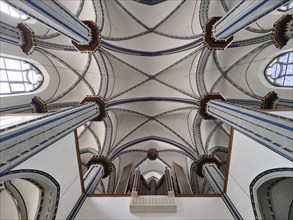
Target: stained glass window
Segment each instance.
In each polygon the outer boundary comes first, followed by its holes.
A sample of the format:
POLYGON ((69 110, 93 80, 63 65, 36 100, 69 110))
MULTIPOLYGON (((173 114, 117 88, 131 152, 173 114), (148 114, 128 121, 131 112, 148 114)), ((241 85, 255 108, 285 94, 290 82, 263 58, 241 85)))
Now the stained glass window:
POLYGON ((27 93, 34 91, 40 87, 44 79, 43 75, 36 66, 24 60, 17 59, 6 57, 0 56, 0 95, 27 93))
POLYGON ((293 51, 291 51, 282 54, 274 58, 269 64, 266 68, 265 73, 265 75, 268 81, 272 84, 276 86, 287 87, 293 87, 293 51))

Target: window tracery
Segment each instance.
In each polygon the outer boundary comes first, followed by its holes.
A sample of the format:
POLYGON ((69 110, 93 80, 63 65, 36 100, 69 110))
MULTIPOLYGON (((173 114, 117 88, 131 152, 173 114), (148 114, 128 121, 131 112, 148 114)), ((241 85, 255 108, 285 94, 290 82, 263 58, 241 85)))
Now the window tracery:
POLYGON ((32 92, 38 89, 42 84, 44 80, 44 76, 36 66, 24 60, 17 59, 8 57, 0 56, 0 95, 16 94, 23 93, 27 93, 32 92))
POLYGON ((265 70, 265 76, 268 81, 272 84, 279 87, 293 87, 293 51, 291 51, 282 54, 274 58, 268 65, 265 70))

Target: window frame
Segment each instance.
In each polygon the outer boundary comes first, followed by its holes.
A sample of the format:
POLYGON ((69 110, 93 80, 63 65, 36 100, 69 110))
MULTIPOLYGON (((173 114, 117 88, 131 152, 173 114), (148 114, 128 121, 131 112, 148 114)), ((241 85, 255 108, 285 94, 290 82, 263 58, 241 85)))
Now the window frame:
MULTIPOLYGON (((268 69, 272 69, 273 68, 269 66, 273 66, 276 63, 277 63, 282 66, 280 67, 283 68, 283 66, 286 66, 286 68, 290 65, 292 65, 293 65, 293 63, 291 64, 288 62, 285 64, 280 64, 278 60, 275 62, 274 61, 279 58, 285 55, 285 54, 289 54, 289 58, 291 53, 293 53, 293 49, 292 51, 287 51, 283 53, 279 54, 271 59, 271 61, 265 66, 264 71, 264 76, 267 82, 268 82, 272 85, 279 88, 293 88, 293 83, 292 81, 292 85, 282 85, 275 82, 273 82, 268 78, 272 76, 268 74, 267 73, 268 69)), ((289 76, 291 76, 293 79, 293 72, 291 73, 287 72, 288 69, 287 68, 284 74, 283 75, 284 77, 289 76)), ((285 78, 284 81, 285 83, 285 78)), ((274 81, 276 81, 275 79, 274 81)))
POLYGON ((32 93, 36 91, 41 88, 42 85, 44 84, 45 78, 44 74, 40 70, 37 66, 30 62, 24 59, 17 58, 6 56, 0 55, 0 58, 3 59, 3 67, 1 66, 0 70, 4 72, 5 72, 5 76, 6 76, 4 80, 0 78, 0 83, 8 83, 9 88, 10 92, 1 93, 1 90, 0 92, 0 96, 7 96, 19 94, 24 95, 32 93), (6 60, 11 60, 19 62, 20 68, 21 69, 13 68, 7 68, 6 60), (19 72, 21 75, 21 81, 20 79, 14 80, 9 78, 9 72, 19 72), (13 91, 11 84, 15 85, 18 84, 23 85, 24 89, 23 91, 13 91), (33 83, 29 77, 30 71, 34 71, 31 73, 33 74, 37 77, 41 76, 41 78, 36 78, 36 83, 33 83), (31 89, 27 89, 26 84, 30 84, 33 88, 31 89), (29 67, 24 69, 22 65, 22 64, 29 65, 29 67))

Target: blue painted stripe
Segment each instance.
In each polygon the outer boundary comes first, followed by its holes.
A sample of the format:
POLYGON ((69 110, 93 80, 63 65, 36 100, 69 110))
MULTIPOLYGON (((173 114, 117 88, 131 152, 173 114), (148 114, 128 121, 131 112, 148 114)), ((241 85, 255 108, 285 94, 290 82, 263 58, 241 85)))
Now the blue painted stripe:
POLYGON ((64 48, 64 51, 77 51, 77 49, 73 48, 64 48))
POLYGON ((213 181, 218 189, 221 195, 222 193, 223 195, 223 191, 216 181, 213 176, 207 168, 204 169, 206 170, 213 181))
MULTIPOLYGON (((82 35, 76 30, 72 28, 65 23, 61 20, 60 20, 57 18, 53 16, 45 10, 36 4, 31 0, 26 0, 26 2, 30 3, 33 7, 37 8, 37 9, 45 14, 49 17, 53 19, 55 21, 61 24, 70 30, 74 33, 79 36, 86 41, 89 41, 90 39, 89 35, 88 38, 87 38, 82 35)), ((83 22, 82 25, 84 25, 83 22)))
POLYGON ((10 39, 5 38, 1 36, 0 37, 0 41, 4 41, 5 42, 14 44, 18 45, 19 41, 14 41, 10 39))
POLYGON ((110 160, 112 160, 121 152, 131 146, 136 144, 141 143, 152 140, 159 141, 172 145, 178 148, 184 152, 188 155, 193 159, 196 160, 196 159, 193 152, 190 150, 185 148, 180 144, 176 142, 165 138, 155 136, 151 136, 145 138, 137 139, 126 144, 122 146, 113 152, 111 156, 110 155, 110 160))
POLYGON ((3 108, 0 109, 0 113, 3 112, 14 110, 16 109, 27 108, 31 107, 31 105, 29 104, 24 104, 22 105, 13 106, 9 107, 3 108))
POLYGON ((57 30, 55 27, 48 24, 42 21, 42 20, 35 16, 31 14, 20 8, 19 8, 15 5, 10 2, 9 2, 6 0, 5 0, 7 4, 11 4, 10 5, 23 13, 28 15, 38 21, 44 25, 45 25, 64 35, 65 36, 66 36, 71 39, 72 39, 72 37, 65 33, 60 30, 57 30))
POLYGON ((243 219, 242 216, 241 217, 238 211, 232 203, 226 194, 222 194, 222 198, 224 202, 227 206, 231 213, 234 217, 234 218, 238 220, 242 220, 243 219))
POLYGON ((284 150, 290 153, 293 153, 293 151, 287 148, 284 148, 284 150))
MULTIPOLYGON (((254 136, 249 134, 250 133, 246 133, 242 130, 238 128, 235 128, 235 130, 239 131, 239 132, 255 141, 271 150, 283 157, 293 162, 293 158, 283 153, 279 150, 272 147, 264 142, 263 142, 259 139, 255 138, 254 136)), ((280 144, 279 146, 281 146, 280 144)), ((283 150, 285 150, 284 148, 283 150)))
MULTIPOLYGON (((56 127, 52 127, 46 130, 42 130, 42 131, 38 133, 33 136, 28 137, 30 138, 25 139, 18 143, 16 143, 8 147, 3 150, 0 150, 0 152, 6 150, 7 150, 14 147, 16 145, 21 143, 22 142, 27 141, 27 140, 43 134, 44 134, 49 131, 57 127, 55 126, 56 127)), ((86 112, 81 113, 83 114, 78 115, 77 114, 75 118, 77 118, 83 115, 84 114, 86 114, 92 111, 90 110, 86 112)), ((93 116, 94 115, 90 115, 89 117, 84 119, 84 120, 81 121, 83 122, 79 122, 79 124, 92 118, 93 116)), ((73 119, 69 119, 65 121, 64 120, 63 124, 67 123, 73 119)), ((48 140, 45 140, 39 143, 40 145, 45 143, 48 140)), ((65 131, 71 128, 72 127, 74 126, 72 125, 68 127, 65 131)), ((33 147, 33 149, 39 146, 37 145, 33 147)), ((51 138, 55 137, 53 136, 49 137, 51 138)), ((58 136, 57 134, 54 136, 58 136)), ((61 131, 59 134, 62 133, 61 131)))
POLYGON ((16 31, 15 27, 4 22, 3 23, 0 19, 0 25, 2 26, 1 29, 2 27, 16 33, 18 33, 18 31, 16 31))
MULTIPOLYGON (((79 198, 77 202, 74 206, 70 213, 66 219, 70 220, 75 218, 77 214, 80 209, 86 198, 86 194, 87 192, 88 193, 86 189, 86 193, 83 193, 82 194, 79 198)), ((101 167, 99 167, 99 169, 96 175, 93 179, 91 183, 88 186, 93 182, 99 173, 101 169, 101 167)))
POLYGON ((226 20, 229 15, 237 9, 246 1, 248 0, 242 0, 240 3, 233 8, 228 11, 228 13, 226 13, 224 17, 223 17, 215 24, 215 28, 221 23, 225 20, 226 20))
MULTIPOLYGON (((33 156, 38 153, 50 146, 61 139, 63 137, 64 137, 69 134, 72 130, 77 128, 83 124, 83 122, 79 122, 81 123, 75 124, 75 125, 70 127, 69 129, 65 130, 60 133, 59 132, 59 137, 53 141, 52 141, 48 144, 44 145, 43 147, 36 150, 35 152, 31 153, 29 157, 22 157, 21 160, 13 164, 14 165, 8 164, 10 163, 3 165, 5 164, 0 163, 0 168, 5 166, 9 165, 9 168, 5 168, 5 170, 1 172, 6 172, 14 168, 25 161, 33 156)), ((35 149, 39 146, 37 145, 36 144, 33 148, 35 149)), ((46 142, 48 141, 46 140, 40 143, 44 144, 46 142)), ((86 120, 90 120, 91 116, 85 119, 86 120)), ((27 150, 26 150, 28 152, 32 152, 27 150)), ((18 159, 17 157, 16 159, 18 159)))
MULTIPOLYGON (((211 112, 211 111, 209 108, 208 111, 212 116, 216 115, 217 117, 222 118, 223 122, 225 122, 229 124, 232 124, 250 132, 251 133, 252 133, 259 138, 266 138, 259 133, 257 133, 253 132, 247 128, 249 126, 244 127, 239 124, 240 123, 235 123, 230 120, 227 119, 227 117, 231 116, 241 120, 244 122, 250 123, 252 126, 263 128, 261 129, 266 130, 273 133, 286 139, 293 140, 290 136, 286 136, 281 132, 276 131, 260 125, 244 118, 242 118, 227 112, 227 111, 220 109, 218 109, 214 107, 216 110, 221 112, 225 114, 225 118, 219 115, 214 112, 211 112)), ((268 140, 277 146, 282 146, 278 144, 277 143, 273 143, 273 141, 268 138, 266 139, 268 140)), ((260 128, 256 128, 258 129, 260 128)))
MULTIPOLYGON (((289 156, 284 153, 279 150, 281 149, 276 149, 272 147, 265 142, 262 141, 262 139, 259 139, 255 137, 255 133, 254 135, 251 130, 245 129, 237 124, 230 121, 216 114, 214 114, 218 116, 217 117, 221 118, 222 121, 225 122, 230 125, 236 130, 255 141, 271 150, 283 157, 293 162, 293 157, 291 156, 289 156)), ((281 145, 273 144, 280 147, 281 145)))
MULTIPOLYGON (((272 140, 250 130, 247 128, 239 125, 239 124, 232 122, 232 121, 225 118, 215 113, 212 114, 215 115, 219 118, 223 120, 222 121, 227 123, 227 124, 231 125, 235 128, 238 127, 248 132, 253 134, 255 136, 261 139, 271 143, 272 144, 278 147, 281 147, 282 145, 278 143, 274 143, 273 140, 272 140)), ((263 129, 265 129, 273 133, 277 134, 277 135, 290 140, 293 140, 291 137, 284 136, 284 135, 272 130, 268 129, 264 127, 260 127, 263 129)), ((291 149, 290 151, 292 152, 291 149)), ((284 149, 286 149, 285 147, 284 149)))
POLYGON ((101 42, 101 44, 104 48, 118 52, 128 54, 140 56, 158 56, 181 52, 186 50, 191 49, 200 45, 201 45, 202 41, 201 37, 200 39, 197 40, 188 44, 178 47, 165 50, 157 51, 153 52, 141 51, 135 50, 119 47, 115 45, 110 44, 104 41, 101 42))
MULTIPOLYGON (((38 133, 33 136, 28 137, 30 138, 25 139, 20 142, 13 144, 8 147, 7 147, 4 149, 0 150, 0 152, 7 150, 14 147, 16 145, 28 140, 28 139, 33 138, 36 136, 41 135, 55 128, 57 126, 50 128, 46 130, 42 130, 42 131, 38 133)), ((81 113, 83 114, 77 115, 76 114, 76 118, 82 116, 84 114, 86 114, 92 111, 93 110, 90 110, 86 112, 81 113)), ((67 123, 73 119, 69 119, 63 122, 64 124, 67 123)), ((90 114, 89 119, 93 117, 93 115, 91 115, 90 114)), ((44 141, 39 144, 42 144, 46 142, 47 140, 44 141)), ((86 117, 85 120, 87 119, 86 117)))
POLYGON ((93 183, 98 175, 100 174, 101 168, 102 167, 98 167, 98 170, 96 171, 96 175, 95 175, 87 186, 85 190, 86 192, 87 194, 89 189, 89 188, 93 183))
POLYGON ((265 4, 269 2, 271 0, 264 0, 260 3, 254 8, 242 16, 238 19, 225 29, 219 33, 218 34, 217 31, 215 36, 217 37, 231 28, 236 24, 248 16, 261 7, 265 4))
POLYGON ((20 135, 22 135, 31 131, 37 128, 39 128, 46 125, 50 124, 61 119, 69 116, 74 114, 85 110, 92 107, 92 106, 96 104, 91 104, 93 105, 89 105, 85 108, 79 109, 77 110, 62 116, 57 117, 46 122, 41 123, 37 125, 31 127, 20 131, 15 133, 2 138, 1 141, 3 142, 20 135))
MULTIPOLYGON (((26 2, 34 7, 39 11, 43 12, 46 16, 52 19, 56 22, 63 25, 65 27, 69 30, 76 34, 76 35, 81 37, 81 38, 87 42, 90 40, 90 35, 88 39, 80 34, 80 33, 66 24, 64 22, 53 16, 45 10, 36 4, 31 0, 26 0, 26 2)), ((8 4, 16 8, 18 8, 18 7, 10 2, 6 1, 8 4)), ((58 31, 62 33, 61 31, 56 29, 56 27, 51 27, 53 26, 47 25, 58 31)), ((23 12, 30 15, 28 12, 21 10, 23 12)), ((32 17, 34 17, 33 15, 32 17)))
MULTIPOLYGON (((207 104, 210 105, 215 105, 232 111, 235 112, 239 113, 243 115, 248 116, 252 118, 256 119, 260 121, 268 123, 278 127, 282 128, 286 130, 293 131, 293 127, 288 126, 274 121, 257 116, 256 116, 252 114, 246 113, 239 110, 238 110, 225 106, 222 105, 212 101, 211 101, 207 104)), ((271 115, 270 116, 274 118, 278 118, 277 116, 271 115)), ((256 112, 260 113, 265 114, 263 113, 259 111, 256 112)), ((293 120, 289 119, 289 120, 293 122, 293 120)), ((251 110, 250 110, 248 111, 253 111, 251 110)))
POLYGON ((151 6, 161 3, 167 0, 135 0, 133 1, 137 1, 137 2, 151 6))
POLYGON ((278 104, 281 104, 282 102, 286 103, 293 104, 293 100, 279 99, 278 102, 278 104))
POLYGON ((79 198, 77 202, 72 209, 70 213, 66 219, 66 220, 70 220, 75 219, 76 216, 82 205, 87 197, 85 193, 82 193, 82 194, 79 198))
POLYGON ((198 104, 198 100, 194 99, 195 100, 189 99, 172 98, 162 97, 144 97, 140 98, 126 99, 114 101, 109 102, 107 106, 108 108, 111 107, 118 105, 119 105, 136 102, 143 102, 158 101, 175 102, 189 104, 197 106, 198 104))
POLYGON ((53 116, 57 114, 59 114, 63 112, 71 110, 77 107, 73 107, 71 108, 62 110, 52 113, 50 113, 50 114, 35 118, 35 119, 30 120, 20 123, 16 125, 14 125, 1 129, 0 130, 0 134, 4 133, 3 132, 16 127, 16 126, 20 126, 25 124, 33 122, 37 120, 39 120, 53 116))
MULTIPOLYGON (((56 1, 54 1, 55 4, 59 6, 59 7, 62 11, 63 12, 64 12, 68 15, 74 20, 81 24, 83 27, 89 31, 90 31, 88 27, 83 23, 73 14, 69 11, 68 11, 66 7, 65 7, 61 4, 56 1)), ((46 3, 47 0, 45 0, 46 3)), ((48 4, 47 6, 49 7, 48 4)))

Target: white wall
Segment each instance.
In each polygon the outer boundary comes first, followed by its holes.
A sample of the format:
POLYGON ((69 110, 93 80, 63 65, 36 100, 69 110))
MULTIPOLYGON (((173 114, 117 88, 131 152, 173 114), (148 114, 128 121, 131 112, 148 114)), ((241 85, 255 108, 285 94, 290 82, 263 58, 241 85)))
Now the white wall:
POLYGON ((60 140, 34 156, 28 160, 16 167, 14 170, 21 169, 33 169, 40 170, 46 172, 52 176, 57 180, 60 185, 60 199, 56 219, 66 219, 76 202, 81 194, 81 190, 79 174, 76 152, 75 145, 74 135, 75 134, 71 133, 60 140))
POLYGON ((225 205, 221 198, 209 198, 205 197, 189 198, 176 198, 175 201, 177 205, 177 213, 130 213, 130 197, 88 197, 83 206, 80 210, 76 218, 77 219, 201 219, 199 220, 208 219, 223 219, 227 220, 233 218, 228 210, 225 205))
POLYGON ((16 179, 10 182, 12 182, 12 183, 17 189, 20 193, 24 200, 26 207, 27 211, 28 219, 34 219, 36 216, 37 209, 38 207, 40 192, 36 186, 29 182, 25 180, 20 179, 16 179))
POLYGON ((0 219, 6 220, 11 219, 17 219, 18 217, 17 209, 16 208, 15 204, 12 199, 10 195, 4 190, 3 189, 0 193, 0 219))
MULTIPOLYGON (((227 194, 244 219, 254 219, 254 216, 251 203, 250 196, 249 186, 252 181, 256 176, 265 171, 270 169, 282 167, 292 167, 292 162, 286 159, 258 143, 238 132, 234 130, 234 137, 233 141, 229 175, 228 182, 227 194)), ((278 115, 289 116, 293 112, 277 112, 278 115)))

